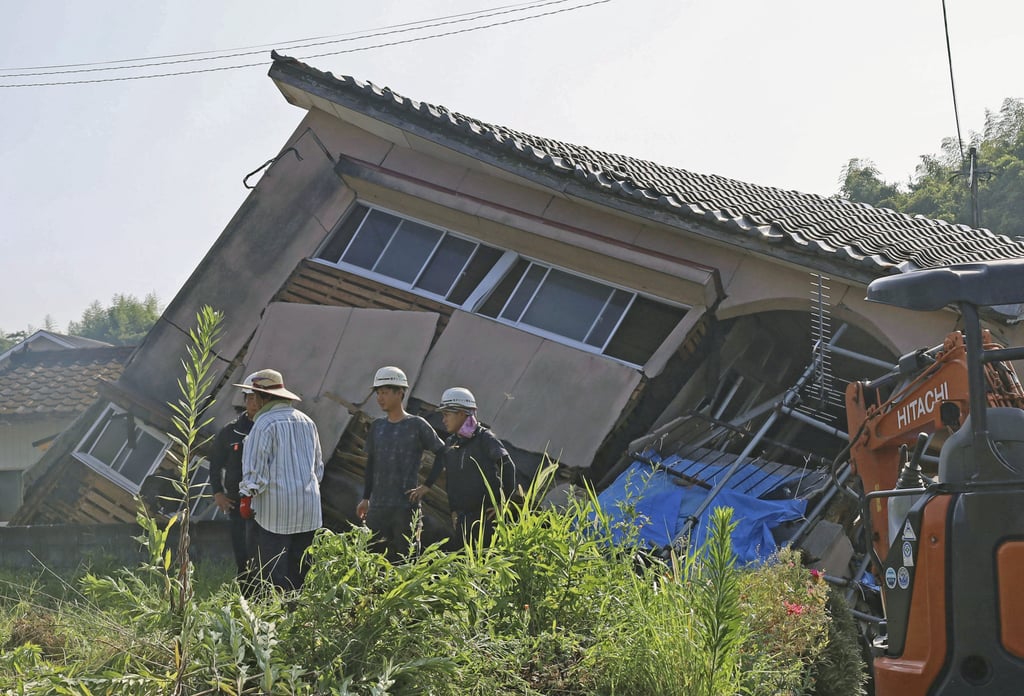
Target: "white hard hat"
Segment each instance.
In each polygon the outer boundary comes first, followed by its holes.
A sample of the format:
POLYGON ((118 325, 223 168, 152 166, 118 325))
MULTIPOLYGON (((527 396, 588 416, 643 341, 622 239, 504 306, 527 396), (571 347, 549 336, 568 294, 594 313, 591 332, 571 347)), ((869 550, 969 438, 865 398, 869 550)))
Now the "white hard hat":
POLYGON ((240 385, 236 385, 242 387, 242 393, 247 395, 254 393, 252 388, 253 384, 253 380, 259 376, 259 372, 254 372, 247 376, 240 385))
POLYGON ((377 370, 373 382, 373 389, 384 386, 393 386, 407 389, 409 385, 406 375, 400 368, 392 366, 386 366, 377 370))
POLYGON ((439 408, 442 410, 459 410, 468 412, 476 409, 477 406, 475 398, 471 391, 463 387, 454 387, 448 389, 443 392, 439 408))

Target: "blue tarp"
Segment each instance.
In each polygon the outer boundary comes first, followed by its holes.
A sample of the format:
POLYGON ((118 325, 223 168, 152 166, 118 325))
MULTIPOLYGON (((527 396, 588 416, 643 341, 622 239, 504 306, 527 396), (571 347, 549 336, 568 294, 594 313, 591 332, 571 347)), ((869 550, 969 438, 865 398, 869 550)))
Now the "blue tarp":
MULTIPOLYGON (((604 511, 618 528, 614 531, 614 541, 622 542, 626 535, 621 523, 634 519, 638 525, 640 541, 652 547, 667 547, 682 531, 686 521, 703 502, 709 491, 699 486, 684 486, 674 481, 671 475, 646 463, 634 461, 598 498, 604 511)), ((771 533, 772 528, 783 522, 803 518, 808 501, 799 499, 763 500, 757 497, 777 487, 786 477, 765 474, 756 465, 748 464, 742 466, 701 516, 691 538, 697 549, 707 540, 711 512, 718 507, 733 508, 733 521, 738 524, 732 535, 733 548, 741 564, 766 559, 777 547, 771 533), (730 487, 741 485, 743 481, 744 493, 730 487)), ((669 456, 660 465, 682 473, 692 473, 701 468, 701 479, 713 485, 728 467, 706 465, 669 456)))

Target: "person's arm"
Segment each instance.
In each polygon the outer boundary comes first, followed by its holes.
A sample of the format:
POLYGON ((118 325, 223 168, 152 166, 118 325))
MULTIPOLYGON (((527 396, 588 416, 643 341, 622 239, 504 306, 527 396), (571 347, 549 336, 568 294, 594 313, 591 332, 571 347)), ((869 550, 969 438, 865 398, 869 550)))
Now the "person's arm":
POLYGON ((364 476, 363 497, 357 505, 356 513, 359 520, 365 520, 369 509, 369 501, 372 494, 375 462, 374 427, 371 423, 364 447, 366 455, 366 463, 364 471, 364 476))
POLYGON ((224 473, 228 456, 228 448, 226 444, 232 425, 228 425, 217 433, 212 443, 209 457, 210 477, 210 484, 214 502, 218 509, 225 513, 233 509, 235 501, 225 495, 223 485, 224 473))
POLYGON ((424 418, 419 418, 419 438, 421 447, 426 451, 432 452, 436 456, 448 446, 443 442, 431 425, 424 418))
POLYGON ((444 465, 444 454, 449 447, 440 438, 432 426, 421 416, 418 420, 418 435, 420 444, 423 449, 434 454, 434 463, 425 483, 406 492, 411 502, 417 502, 426 495, 430 487, 440 474, 440 472, 444 465))
POLYGON ((488 430, 489 437, 488 452, 489 459, 494 463, 501 489, 502 498, 507 501, 513 494, 516 488, 514 463, 503 443, 488 430))
POLYGON ((447 446, 440 451, 435 453, 433 465, 423 484, 408 492, 410 501, 415 503, 420 501, 426 495, 437 480, 446 464, 446 454, 450 451, 447 446))
POLYGON ((242 451, 242 477, 239 487, 240 495, 250 497, 263 491, 269 483, 269 466, 273 453, 273 437, 269 428, 254 426, 246 438, 242 451))
POLYGON ((315 459, 314 466, 314 474, 318 482, 322 482, 325 469, 321 444, 318 431, 314 422, 312 425, 314 440, 314 455, 315 459))

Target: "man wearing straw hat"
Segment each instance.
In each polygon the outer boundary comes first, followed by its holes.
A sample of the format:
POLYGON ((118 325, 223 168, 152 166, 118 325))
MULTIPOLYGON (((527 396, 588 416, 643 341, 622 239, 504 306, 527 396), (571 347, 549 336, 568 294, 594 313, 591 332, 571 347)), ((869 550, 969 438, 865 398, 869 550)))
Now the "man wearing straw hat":
POLYGON ((299 396, 286 389, 281 372, 263 368, 249 377, 240 387, 251 390, 260 403, 252 429, 246 438, 243 449, 240 510, 244 516, 248 511, 255 520, 256 552, 261 578, 285 590, 300 589, 310 565, 304 551, 311 545, 315 531, 322 526, 320 484, 324 471, 321 447, 315 422, 293 407, 299 396))

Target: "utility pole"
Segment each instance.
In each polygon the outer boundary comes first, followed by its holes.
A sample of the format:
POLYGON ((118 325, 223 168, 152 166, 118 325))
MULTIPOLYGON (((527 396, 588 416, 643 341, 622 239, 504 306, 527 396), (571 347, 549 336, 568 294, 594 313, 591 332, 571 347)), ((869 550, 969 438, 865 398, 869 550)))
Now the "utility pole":
POLYGON ((971 195, 972 227, 977 228, 981 228, 981 217, 978 196, 978 183, 979 173, 977 167, 977 148, 973 146, 969 148, 969 183, 971 195))
POLYGON ((970 190, 971 216, 972 227, 977 228, 981 228, 981 212, 978 188, 979 181, 986 181, 990 179, 993 174, 989 171, 979 169, 977 146, 971 146, 968 152, 968 169, 966 173, 970 190))

